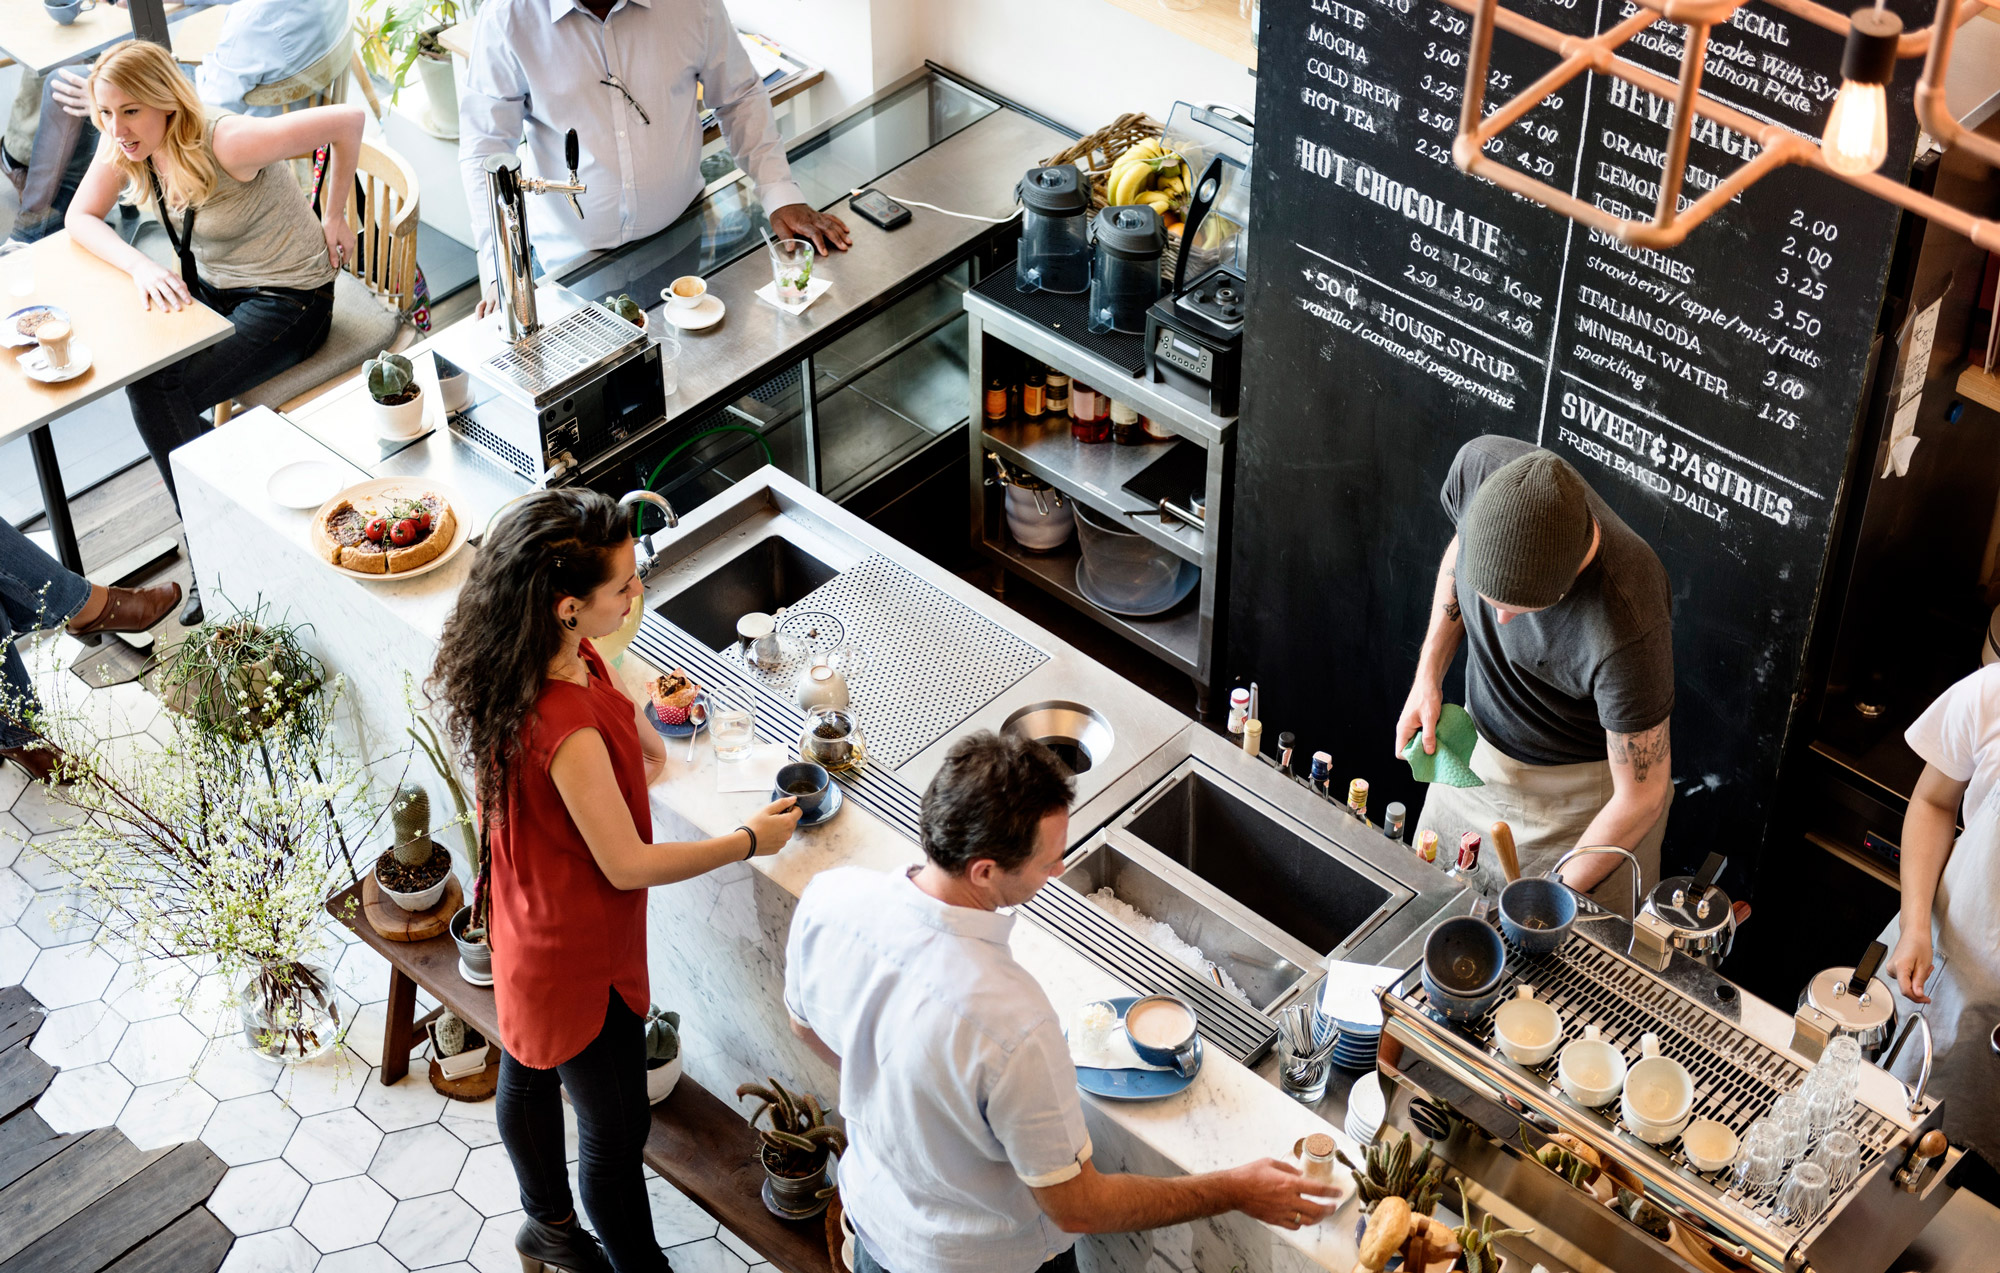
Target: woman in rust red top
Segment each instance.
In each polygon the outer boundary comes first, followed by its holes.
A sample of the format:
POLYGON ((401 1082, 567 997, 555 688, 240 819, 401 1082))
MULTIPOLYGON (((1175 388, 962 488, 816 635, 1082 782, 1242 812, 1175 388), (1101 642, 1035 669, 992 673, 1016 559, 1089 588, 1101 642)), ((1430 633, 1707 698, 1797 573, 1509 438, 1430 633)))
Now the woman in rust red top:
POLYGON ((451 741, 474 774, 490 852, 490 942, 502 1047, 497 1109, 499 1130, 519 1180, 526 1218, 515 1240, 526 1270, 545 1264, 572 1273, 658 1273, 670 1267, 654 1237, 640 1159, 651 1117, 645 1090, 643 1019, 649 1005, 645 926, 647 890, 783 847, 799 817, 791 799, 771 804, 730 835, 693 843, 652 844, 648 786, 665 764, 664 746, 590 643, 617 630, 641 590, 627 515, 601 493, 568 490, 540 492, 510 509, 489 532, 441 637, 431 687, 443 704, 451 741), (567 1090, 580 1125, 580 1190, 597 1238, 576 1223, 567 1177, 559 1089, 567 1090))

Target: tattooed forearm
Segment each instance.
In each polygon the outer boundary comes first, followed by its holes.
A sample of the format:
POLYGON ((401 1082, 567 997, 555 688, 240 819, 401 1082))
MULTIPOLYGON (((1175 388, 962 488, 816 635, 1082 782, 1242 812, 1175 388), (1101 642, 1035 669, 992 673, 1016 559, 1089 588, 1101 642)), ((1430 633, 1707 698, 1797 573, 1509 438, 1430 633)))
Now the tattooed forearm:
POLYGON ((1669 722, 1663 722, 1654 728, 1637 733, 1626 734, 1607 731, 1608 753, 1612 763, 1630 766, 1637 781, 1644 782, 1653 771, 1667 764, 1670 756, 1669 722))
POLYGON ((1446 569, 1443 581, 1447 590, 1442 603, 1442 611, 1448 621, 1456 623, 1461 620, 1461 608, 1456 598, 1455 583, 1455 571, 1446 569))

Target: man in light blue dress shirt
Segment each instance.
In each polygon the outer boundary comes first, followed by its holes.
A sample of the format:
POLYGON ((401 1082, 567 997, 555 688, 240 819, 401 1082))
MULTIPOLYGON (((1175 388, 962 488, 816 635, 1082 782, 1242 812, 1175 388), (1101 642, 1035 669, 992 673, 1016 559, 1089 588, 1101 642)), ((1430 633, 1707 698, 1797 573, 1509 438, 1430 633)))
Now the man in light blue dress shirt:
POLYGON ((809 239, 821 253, 849 246, 845 223, 810 206, 792 179, 767 93, 721 0, 485 0, 474 22, 465 93, 460 98, 460 157, 484 294, 478 314, 494 308, 492 243, 483 161, 491 155, 516 153, 526 135, 528 175, 560 180, 566 175, 565 136, 573 128, 579 136, 582 220, 563 198, 528 199, 529 229, 539 259, 551 263, 645 238, 672 223, 701 193, 702 128, 696 93, 716 111, 734 161, 755 182, 775 237, 809 239))
POLYGON ((808 884, 795 915, 788 940, 785 1000, 796 1034, 840 1072, 840 1107, 850 1142, 840 1170, 842 1199, 860 1237, 856 1273, 1074 1273, 1076 1234, 1155 1229, 1236 1210, 1281 1228, 1302 1228, 1331 1214, 1343 1189, 1316 1198, 1297 1169, 1271 1158, 1219 1172, 1168 1178, 1101 1173, 1095 1168, 1067 1043, 1054 1009, 1036 979, 1012 958, 1008 943, 1014 917, 998 911, 1027 902, 1062 867, 1073 781, 1040 743, 982 732, 956 742, 923 799, 922 837, 927 863, 904 876, 849 866, 824 872, 808 884))

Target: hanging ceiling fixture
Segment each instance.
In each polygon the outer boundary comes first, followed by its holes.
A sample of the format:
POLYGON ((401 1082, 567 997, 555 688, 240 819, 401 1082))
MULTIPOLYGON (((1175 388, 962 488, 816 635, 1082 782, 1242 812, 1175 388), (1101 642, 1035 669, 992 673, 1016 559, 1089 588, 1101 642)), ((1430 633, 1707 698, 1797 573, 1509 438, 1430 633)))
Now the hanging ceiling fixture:
POLYGON ((1944 81, 1957 28, 2000 0, 1940 0, 1932 27, 1905 34, 1899 17, 1878 4, 1847 17, 1813 0, 1768 0, 1774 7, 1846 37, 1841 84, 1820 143, 1742 112, 1700 92, 1711 27, 1726 23, 1747 0, 1635 0, 1639 9, 1594 38, 1570 36, 1491 0, 1444 0, 1474 17, 1453 160, 1460 169, 1636 246, 1665 249, 1677 246, 1690 231, 1768 173, 1790 163, 1811 167, 1958 232, 1987 250, 2000 251, 2000 222, 1979 217, 1877 172, 1886 154, 1886 86, 1897 59, 1926 55, 1913 106, 1923 129, 1946 147, 1960 146, 1991 165, 2000 166, 2000 142, 1963 129, 1946 109, 1944 81), (1674 104, 1652 220, 1625 219, 1482 153, 1503 132, 1586 71, 1610 76, 1674 104), (1692 127, 1697 116, 1756 142, 1757 154, 1685 208, 1680 207, 1692 127), (1494 31, 1502 30, 1562 56, 1558 65, 1488 114, 1485 97, 1494 31), (1677 82, 1619 59, 1619 46, 1663 19, 1685 27, 1677 82))

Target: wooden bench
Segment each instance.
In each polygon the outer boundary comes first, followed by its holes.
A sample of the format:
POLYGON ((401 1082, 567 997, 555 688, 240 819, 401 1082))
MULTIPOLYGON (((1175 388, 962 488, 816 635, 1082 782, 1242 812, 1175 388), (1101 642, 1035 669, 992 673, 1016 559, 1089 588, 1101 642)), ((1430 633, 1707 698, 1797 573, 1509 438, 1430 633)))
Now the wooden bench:
MULTIPOLYGON (((653 1107, 652 1128, 643 1154, 647 1165, 785 1273, 843 1273, 829 1247, 829 1230, 837 1243, 839 1232, 831 1217, 796 1223, 781 1221, 762 1206, 759 1192, 763 1179, 756 1134, 748 1127, 744 1111, 727 1104, 684 1075, 668 1098, 653 1107)), ((399 1082, 409 1073, 409 1054, 429 1016, 416 1017, 416 993, 418 986, 490 1040, 500 1039, 493 990, 468 984, 458 973, 458 949, 449 935, 418 942, 393 942, 382 937, 361 917, 358 886, 351 886, 329 899, 327 910, 388 961, 391 969, 380 1079, 385 1085, 399 1082)))

